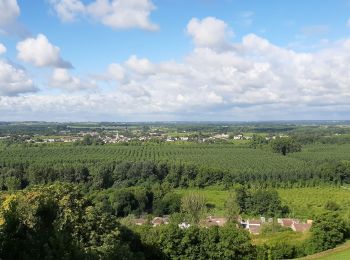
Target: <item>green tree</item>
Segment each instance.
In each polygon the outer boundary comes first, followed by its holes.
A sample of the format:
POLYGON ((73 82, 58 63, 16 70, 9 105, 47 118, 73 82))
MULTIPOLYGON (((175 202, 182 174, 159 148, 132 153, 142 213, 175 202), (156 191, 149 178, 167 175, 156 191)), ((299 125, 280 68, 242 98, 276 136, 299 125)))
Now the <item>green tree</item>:
POLYGON ((192 219, 194 223, 198 223, 201 217, 204 213, 206 210, 206 199, 203 195, 199 193, 192 192, 182 197, 181 203, 181 211, 189 215, 192 219))
POLYGON ((301 144, 297 142, 292 138, 288 137, 277 137, 276 139, 271 141, 270 144, 273 152, 282 154, 282 155, 286 156, 288 153, 299 152, 301 151, 301 144))
POLYGON ((179 212, 181 207, 181 196, 175 193, 171 192, 164 194, 164 197, 159 199, 155 202, 153 210, 156 215, 168 215, 174 213, 179 212))
POLYGON ((285 215, 289 212, 289 208, 287 206, 283 206, 278 194, 276 190, 270 189, 269 190, 263 189, 253 190, 249 190, 242 186, 240 186, 235 190, 236 194, 236 201, 239 208, 241 212, 252 215, 273 217, 285 215))
POLYGON ((259 190, 252 192, 248 199, 246 203, 246 213, 254 215, 266 216, 271 217, 279 216, 283 215, 288 212, 288 207, 283 207, 280 199, 278 194, 276 190, 267 190, 259 189, 259 190))
POLYGON ((114 195, 111 199, 111 203, 114 210, 115 211, 115 215, 119 217, 124 217, 128 215, 134 213, 138 213, 135 211, 137 211, 139 207, 139 203, 134 194, 130 191, 121 191, 114 195))
POLYGON ((345 241, 346 235, 348 231, 346 224, 340 217, 337 213, 333 212, 328 212, 323 214, 316 217, 313 223, 311 230, 312 234, 311 239, 311 245, 312 251, 317 252, 322 251, 333 248, 337 245, 345 241))
POLYGON ((11 191, 18 190, 22 188, 23 178, 22 174, 20 174, 17 170, 13 169, 6 170, 6 168, 2 174, 1 173, 0 180, 0 184, 2 189, 11 191))
POLYGON ((92 176, 92 187, 95 189, 105 189, 111 187, 113 184, 113 180, 111 170, 107 165, 99 165, 95 167, 94 168, 91 174, 92 176))
POLYGON ((38 187, 11 194, 2 201, 0 212, 3 223, 0 226, 0 259, 7 259, 121 259, 129 259, 142 258, 142 244, 137 236, 119 224, 113 215, 104 213, 91 206, 91 202, 85 199, 78 188, 67 184, 57 184, 44 187, 38 187))
POLYGON ((266 138, 262 136, 258 135, 253 134, 252 138, 249 142, 249 147, 256 149, 261 147, 267 144, 268 144, 268 140, 266 140, 266 138))
POLYGON ((219 253, 219 259, 256 259, 256 249, 251 243, 250 237, 248 232, 244 230, 238 229, 234 223, 230 223, 219 229, 220 240, 217 245, 217 249, 219 253))
POLYGON ((220 236, 219 231, 220 227, 216 226, 211 226, 213 227, 201 229, 200 236, 200 248, 201 252, 200 253, 201 259, 220 259, 220 252, 218 248, 218 243, 222 241, 220 241, 220 236))
POLYGON ((181 259, 181 255, 183 254, 183 249, 184 248, 180 247, 183 236, 185 231, 179 228, 175 225, 171 224, 170 225, 164 226, 159 229, 157 234, 156 234, 158 238, 156 242, 156 246, 160 247, 162 252, 166 255, 167 259, 181 259))
POLYGON ((269 254, 269 258, 267 259, 293 259, 297 257, 298 257, 297 254, 295 246, 287 243, 288 242, 282 241, 274 243, 271 245, 269 245, 269 249, 268 250, 269 254))
POLYGON ((164 255, 166 259, 218 259, 256 259, 256 249, 251 243, 250 237, 247 231, 237 228, 235 224, 231 223, 221 227, 215 226, 208 228, 201 228, 195 225, 192 226, 186 229, 181 229, 172 224, 160 227, 161 228, 145 229, 146 234, 142 232, 141 236, 143 240, 148 242, 159 248, 164 255))
POLYGON ((229 221, 237 221, 237 218, 240 212, 240 207, 237 201, 237 198, 236 193, 232 192, 228 195, 228 197, 225 203, 226 214, 229 221))
POLYGON ((245 212, 247 209, 247 202, 250 198, 250 195, 247 189, 243 186, 240 186, 235 189, 236 196, 236 200, 238 205, 240 209, 240 212, 245 212))

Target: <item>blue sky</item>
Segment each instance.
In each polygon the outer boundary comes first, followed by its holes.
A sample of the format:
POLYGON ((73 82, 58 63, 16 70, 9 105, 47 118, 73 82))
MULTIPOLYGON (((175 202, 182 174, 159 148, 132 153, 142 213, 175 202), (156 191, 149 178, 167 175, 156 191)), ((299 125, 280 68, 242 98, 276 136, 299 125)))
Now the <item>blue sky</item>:
MULTIPOLYGON (((33 34, 44 33, 53 42, 61 48, 62 52, 73 59, 78 67, 87 66, 93 70, 97 64, 101 68, 111 61, 111 53, 119 61, 123 61, 133 54, 148 57, 155 61, 159 61, 167 59, 180 59, 192 49, 192 44, 185 32, 188 21, 194 17, 202 19, 210 15, 223 20, 233 28, 235 35, 234 40, 238 40, 243 36, 249 33, 254 33, 263 36, 273 43, 283 47, 301 40, 299 37, 304 37, 305 44, 304 48, 309 48, 309 45, 317 44, 320 39, 325 38, 335 40, 348 37, 350 30, 346 25, 350 14, 350 1, 319 0, 308 0, 282 1, 272 0, 268 1, 250 0, 163 0, 153 1, 157 8, 151 13, 151 20, 160 25, 160 30, 156 32, 149 32, 134 28, 117 30, 107 27, 93 21, 87 21, 83 18, 73 23, 62 23, 55 15, 47 1, 43 0, 33 1, 17 1, 22 11, 19 19, 33 34), (325 32, 318 32, 308 35, 303 35, 303 28, 323 26, 330 28, 325 32), (95 50, 98 64, 87 62, 87 53, 95 50)), ((5 42, 7 37, 0 37, 5 42)))
POLYGON ((350 0, 301 1, 215 0, 40 0, 33 1, 17 0, 0 0, 0 12, 9 14, 0 18, 0 120, 98 121, 191 120, 261 120, 306 119, 348 119, 350 98, 349 76, 350 56, 350 23, 350 0))

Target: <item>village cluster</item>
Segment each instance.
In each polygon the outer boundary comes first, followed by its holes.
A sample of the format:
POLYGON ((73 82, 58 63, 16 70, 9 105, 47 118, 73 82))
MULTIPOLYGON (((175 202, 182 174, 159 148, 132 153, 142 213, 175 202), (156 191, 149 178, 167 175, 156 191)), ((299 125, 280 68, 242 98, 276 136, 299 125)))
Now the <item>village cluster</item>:
MULTIPOLYGON (((260 219, 249 219, 245 220, 238 216, 237 222, 240 227, 245 229, 254 235, 259 235, 261 232, 264 225, 271 224, 274 222, 273 218, 266 219, 265 217, 260 217, 260 219)), ((296 232, 307 232, 311 228, 313 220, 302 221, 298 219, 288 218, 277 218, 275 221, 277 221, 277 224, 283 227, 288 228, 296 232)), ((205 219, 201 220, 199 223, 200 226, 208 228, 212 226, 223 226, 228 222, 228 218, 222 217, 210 216, 205 219)), ((161 217, 156 217, 152 219, 149 223, 154 227, 161 225, 166 225, 170 223, 170 219, 169 216, 165 216, 161 217)), ((138 218, 134 220, 134 224, 139 225, 144 225, 148 223, 148 220, 145 218, 138 218)), ((185 222, 181 222, 183 223, 178 224, 179 228, 184 229, 189 228, 192 224, 185 222)))
MULTIPOLYGON (((16 136, 28 143, 69 143, 81 141, 83 140, 84 136, 89 135, 94 138, 99 140, 103 143, 107 144, 120 143, 124 143, 133 141, 137 141, 144 142, 152 140, 158 140, 164 142, 174 142, 178 141, 183 142, 213 142, 223 140, 232 140, 236 141, 243 140, 248 140, 252 139, 252 136, 248 136, 241 134, 231 135, 223 133, 219 134, 215 133, 208 135, 204 137, 202 136, 186 135, 182 132, 182 136, 172 136, 166 133, 158 132, 154 132, 142 133, 138 132, 128 136, 118 133, 118 131, 111 131, 102 133, 94 131, 90 131, 80 132, 72 134, 67 131, 62 131, 56 135, 58 136, 53 136, 47 137, 36 134, 32 136, 28 135, 20 135, 16 136)), ((0 136, 0 139, 9 139, 14 136, 8 135, 4 136, 0 136)), ((269 136, 264 138, 267 140, 274 139, 277 136, 269 136)), ((278 137, 287 137, 282 135, 278 137)))

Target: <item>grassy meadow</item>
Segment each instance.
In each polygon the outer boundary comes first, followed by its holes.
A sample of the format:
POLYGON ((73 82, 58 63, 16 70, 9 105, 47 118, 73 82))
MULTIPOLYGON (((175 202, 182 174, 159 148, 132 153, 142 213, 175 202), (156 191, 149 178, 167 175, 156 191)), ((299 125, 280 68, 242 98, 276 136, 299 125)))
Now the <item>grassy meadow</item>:
POLYGON ((350 241, 347 241, 347 242, 335 248, 312 255, 307 256, 307 257, 301 258, 299 259, 308 260, 312 260, 310 259, 319 260, 346 260, 350 259, 350 241))
MULTIPOLYGON (((277 189, 283 204, 288 205, 292 213, 292 217, 300 218, 304 219, 311 218, 316 215, 322 213, 324 210, 324 205, 330 200, 335 202, 341 206, 339 211, 342 216, 346 216, 350 215, 350 190, 346 187, 332 187, 327 186, 323 187, 309 187, 301 188, 277 189)), ((204 189, 179 189, 175 191, 180 194, 184 194, 195 191, 202 194, 206 197, 208 203, 212 206, 210 210, 212 214, 221 215, 225 215, 225 202, 230 191, 218 186, 208 187, 204 189)))

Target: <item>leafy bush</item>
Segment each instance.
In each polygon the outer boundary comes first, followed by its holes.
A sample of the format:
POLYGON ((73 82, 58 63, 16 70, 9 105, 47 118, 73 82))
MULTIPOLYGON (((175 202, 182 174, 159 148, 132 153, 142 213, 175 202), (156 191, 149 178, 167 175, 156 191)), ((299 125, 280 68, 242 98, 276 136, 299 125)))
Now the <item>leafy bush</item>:
POLYGON ((51 186, 41 187, 36 187, 32 189, 8 195, 2 202, 0 209, 2 223, 0 227, 0 259, 7 259, 110 259, 114 258, 123 259, 142 257, 142 245, 137 236, 118 224, 117 220, 114 216, 102 212, 93 207, 89 201, 85 199, 79 189, 71 185, 56 184, 51 186))
POLYGON ((340 205, 333 201, 327 201, 324 207, 327 210, 332 211, 336 211, 340 209, 340 205))
POLYGON ((179 212, 181 207, 181 196, 175 193, 170 192, 166 194, 165 193, 164 197, 156 201, 153 208, 153 211, 155 215, 168 215, 174 213, 179 212))
POLYGON ((267 190, 259 189, 254 191, 245 189, 244 187, 239 187, 236 191, 236 196, 237 202, 240 208, 241 212, 251 215, 258 216, 274 217, 278 216, 282 216, 288 213, 289 211, 288 207, 282 205, 281 201, 278 194, 276 190, 267 190))
POLYGON ((348 227, 345 222, 341 219, 337 213, 333 212, 328 212, 318 216, 314 219, 313 224, 311 229, 312 235, 310 243, 310 247, 312 252, 318 252, 333 248, 337 245, 345 241, 348 233, 348 227))

